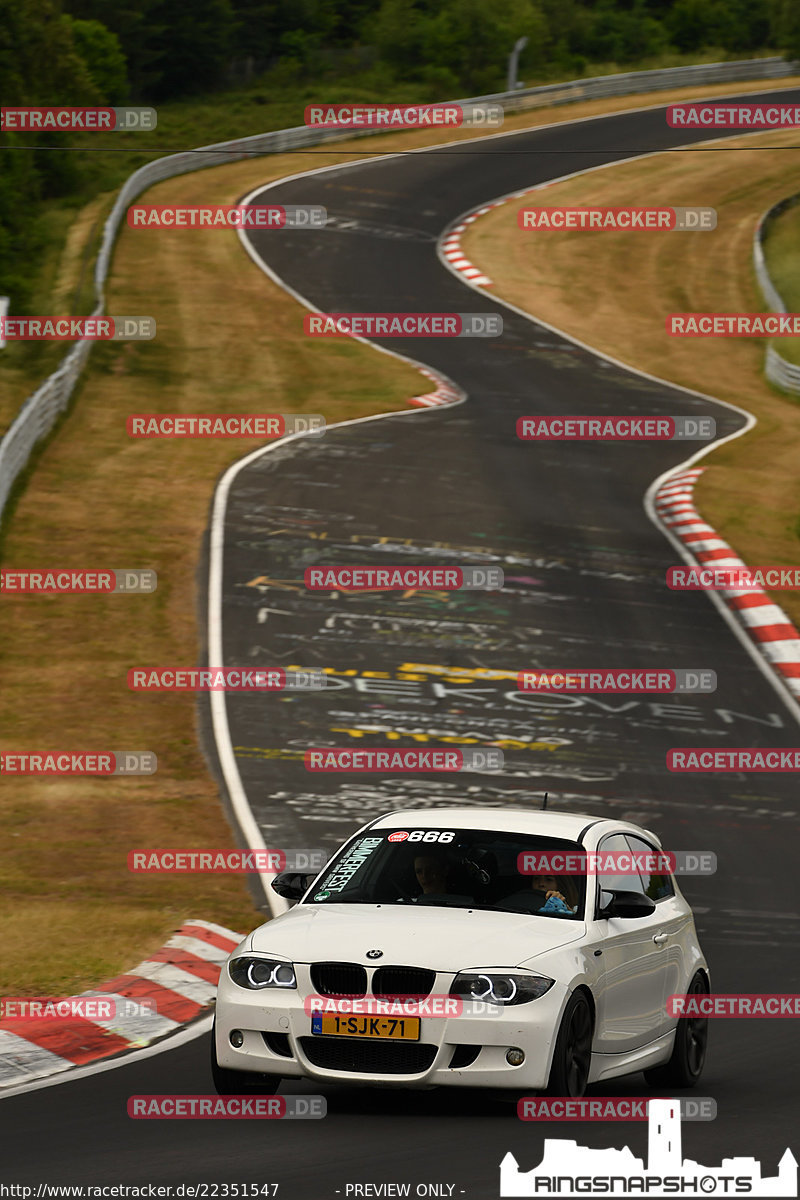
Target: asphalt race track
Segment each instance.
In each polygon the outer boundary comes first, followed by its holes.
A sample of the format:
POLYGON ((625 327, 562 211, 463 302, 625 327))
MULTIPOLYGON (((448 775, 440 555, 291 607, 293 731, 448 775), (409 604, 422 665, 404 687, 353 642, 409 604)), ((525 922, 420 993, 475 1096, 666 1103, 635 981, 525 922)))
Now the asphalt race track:
MULTIPOLYGON (((797 782, 790 774, 670 776, 663 756, 673 746, 790 746, 799 742, 796 716, 704 594, 668 591, 663 573, 681 560, 642 508, 651 481, 701 447, 699 443, 523 443, 514 436, 517 417, 532 414, 711 415, 723 437, 743 424, 736 412, 624 370, 464 286, 436 258, 436 239, 457 217, 500 195, 587 167, 685 144, 691 136, 667 127, 660 108, 345 166, 268 189, 254 202, 323 204, 334 219, 326 230, 252 234, 253 248, 281 279, 322 311, 502 313, 506 327, 500 339, 387 339, 380 343, 435 368, 469 394, 466 404, 350 425, 262 454, 236 476, 227 510, 223 639, 226 665, 332 667, 332 685, 321 694, 227 697, 232 740, 251 805, 269 846, 331 848, 371 815, 420 803, 536 806, 549 789, 552 807, 625 817, 657 830, 668 848, 717 852, 718 874, 684 880, 717 992, 800 992, 800 909, 796 867, 797 782), (447 737, 505 744, 506 771, 457 777, 311 775, 301 761, 307 746, 447 746, 447 737), (520 696, 513 680, 482 677, 481 672, 535 667, 709 668, 718 674, 718 690, 710 695, 559 697, 520 696), (503 593, 306 593, 301 573, 315 564, 433 564, 500 565, 507 579, 503 593), (476 672, 458 682, 447 668, 476 672)), ((508 1102, 457 1092, 338 1091, 297 1083, 283 1091, 327 1094, 329 1114, 322 1122, 131 1122, 124 1108, 129 1094, 210 1092, 207 1037, 139 1063, 4 1101, 2 1165, 5 1182, 278 1182, 284 1200, 332 1199, 351 1183, 454 1183, 453 1196, 494 1197, 501 1157, 511 1149, 524 1170, 539 1162, 544 1133, 646 1155, 647 1125, 567 1124, 545 1130, 518 1122, 508 1102)), ((716 1122, 683 1125, 684 1154, 710 1166, 731 1155, 753 1155, 770 1176, 787 1145, 796 1144, 800 1036, 790 1019, 712 1022, 710 1059, 698 1091, 719 1103, 716 1122)), ((595 1094, 645 1095, 642 1076, 592 1089, 595 1094)), ((793 100, 797 91, 777 91, 758 100, 793 100)), ((264 410, 281 411, 280 397, 269 397, 264 410)))

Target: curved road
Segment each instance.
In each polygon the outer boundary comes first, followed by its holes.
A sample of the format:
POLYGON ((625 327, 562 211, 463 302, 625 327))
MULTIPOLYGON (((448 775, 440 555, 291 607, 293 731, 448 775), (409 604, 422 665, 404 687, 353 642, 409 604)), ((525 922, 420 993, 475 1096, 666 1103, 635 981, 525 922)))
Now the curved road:
MULTIPOLYGON (((551 806, 623 816, 656 828, 670 848, 716 851, 718 874, 684 881, 718 992, 800 992, 800 910, 796 879, 797 792, 792 776, 669 776, 663 759, 670 745, 788 746, 799 740, 795 715, 703 594, 668 592, 663 572, 679 559, 641 506, 651 480, 699 448, 699 444, 521 444, 514 435, 516 417, 541 412, 713 415, 721 437, 743 424, 736 412, 625 370, 462 285, 436 259, 436 237, 461 214, 507 192, 590 166, 688 142, 687 134, 666 128, 663 110, 654 108, 349 166, 272 187, 254 201, 324 204, 334 221, 322 231, 252 236, 253 248, 279 277, 323 311, 502 311, 506 327, 501 339, 387 340, 384 344, 440 370, 469 394, 466 405, 348 426, 258 456, 235 477, 227 512, 223 599, 225 663, 332 668, 334 684, 322 695, 228 697, 228 713, 241 777, 268 845, 333 846, 369 815, 418 803, 538 804, 542 789, 551 791, 551 806), (458 779, 310 777, 301 763, 304 746, 447 745, 448 737, 505 747, 503 776, 473 774, 458 779), (500 564, 507 575, 503 593, 336 596, 303 592, 301 571, 314 563, 500 564), (711 667, 720 681, 716 694, 682 697, 526 697, 509 680, 481 674, 532 667, 711 667)), ((525 1170, 540 1160, 543 1133, 646 1153, 645 1125, 564 1125, 548 1131, 518 1123, 506 1102, 456 1093, 329 1092, 329 1118, 316 1124, 149 1122, 136 1126, 124 1115, 130 1093, 210 1091, 204 1039, 128 1067, 5 1101, 1 1175, 4 1182, 278 1181, 283 1197, 336 1197, 351 1183, 453 1183, 453 1196, 495 1197, 499 1161, 510 1148, 525 1170)), ((683 1126, 685 1154, 710 1166, 731 1155, 755 1155, 770 1175, 797 1131, 797 1026, 791 1021, 718 1021, 701 1092, 718 1100, 716 1122, 683 1126)), ((594 1092, 643 1095, 641 1076, 594 1092)), ((758 99, 795 99, 793 90, 758 99)))

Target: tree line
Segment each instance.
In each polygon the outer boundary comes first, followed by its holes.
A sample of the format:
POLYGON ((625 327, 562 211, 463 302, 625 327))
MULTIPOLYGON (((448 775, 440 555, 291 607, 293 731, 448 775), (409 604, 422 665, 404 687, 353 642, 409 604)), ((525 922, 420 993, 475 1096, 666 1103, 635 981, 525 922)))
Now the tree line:
MULTIPOLYGON (((270 81, 297 92, 298 104, 322 98, 367 99, 357 87, 388 100, 400 85, 423 101, 504 90, 507 53, 520 36, 529 38, 519 63, 521 80, 579 77, 598 63, 621 68, 671 55, 714 54, 736 58, 772 50, 800 60, 800 3, 796 0, 506 0, 500 5, 478 0, 112 0, 0 0, 0 101, 4 104, 153 104, 202 97, 263 82, 269 98, 270 81)), ((65 134, 25 135, 31 151, 12 150, 21 135, 5 131, 0 134, 0 291, 24 298, 29 290, 31 257, 37 254, 37 236, 29 215, 37 203, 76 192, 81 162, 73 156, 51 152, 65 141, 65 134)))

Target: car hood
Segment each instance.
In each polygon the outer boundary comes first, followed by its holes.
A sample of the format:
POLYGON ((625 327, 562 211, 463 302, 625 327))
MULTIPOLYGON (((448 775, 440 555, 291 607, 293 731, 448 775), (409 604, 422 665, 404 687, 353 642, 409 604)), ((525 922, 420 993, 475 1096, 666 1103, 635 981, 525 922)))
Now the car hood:
POLYGON ((584 923, 525 914, 437 908, 391 907, 372 905, 333 905, 302 905, 254 930, 251 947, 256 952, 273 953, 299 963, 322 961, 344 961, 370 965, 410 965, 446 972, 481 968, 514 966, 585 936, 584 923), (383 951, 379 960, 366 957, 369 950, 383 951))

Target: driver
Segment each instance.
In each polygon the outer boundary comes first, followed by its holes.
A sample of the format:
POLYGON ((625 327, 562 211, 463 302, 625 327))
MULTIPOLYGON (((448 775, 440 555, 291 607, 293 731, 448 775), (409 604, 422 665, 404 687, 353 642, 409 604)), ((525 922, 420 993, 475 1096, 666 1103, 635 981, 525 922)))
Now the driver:
POLYGON ((417 855, 414 861, 415 874, 423 895, 442 894, 447 893, 447 862, 445 858, 433 854, 417 855))
POLYGON ((433 903, 445 900, 449 903, 470 904, 474 902, 474 898, 468 894, 454 891, 451 870, 452 865, 449 859, 440 853, 431 852, 417 854, 414 860, 414 870, 417 881, 421 889, 421 895, 416 897, 415 903, 433 903))

